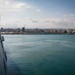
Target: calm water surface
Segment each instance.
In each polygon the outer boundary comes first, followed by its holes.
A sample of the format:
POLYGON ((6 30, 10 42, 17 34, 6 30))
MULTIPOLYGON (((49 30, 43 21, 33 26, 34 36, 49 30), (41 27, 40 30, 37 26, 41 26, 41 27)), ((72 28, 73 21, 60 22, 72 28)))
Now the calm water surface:
POLYGON ((8 57, 8 67, 9 75, 75 75, 75 35, 4 35, 5 39, 4 45, 5 45, 8 57))

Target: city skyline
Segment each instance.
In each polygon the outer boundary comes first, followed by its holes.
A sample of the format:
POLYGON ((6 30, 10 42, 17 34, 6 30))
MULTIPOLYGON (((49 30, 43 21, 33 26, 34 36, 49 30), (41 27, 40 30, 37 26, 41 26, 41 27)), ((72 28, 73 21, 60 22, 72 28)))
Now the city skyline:
POLYGON ((74 11, 75 4, 75 0, 0 0, 0 9, 1 21, 1 25, 0 27, 11 28, 16 28, 26 26, 26 28, 75 28, 75 9, 74 11))

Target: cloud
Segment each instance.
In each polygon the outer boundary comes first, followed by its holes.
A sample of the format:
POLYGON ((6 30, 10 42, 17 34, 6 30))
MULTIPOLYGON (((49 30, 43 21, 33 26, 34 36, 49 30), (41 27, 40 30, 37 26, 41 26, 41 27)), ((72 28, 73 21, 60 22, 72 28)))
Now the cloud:
POLYGON ((35 11, 39 12, 42 10, 38 9, 35 11))
POLYGON ((17 8, 20 8, 27 7, 25 3, 17 3, 13 5, 15 6, 13 7, 17 8))
POLYGON ((25 9, 31 8, 31 6, 26 4, 27 3, 24 3, 20 2, 22 3, 17 3, 13 6, 16 8, 27 8, 25 9))
POLYGON ((67 15, 67 17, 62 16, 64 17, 62 18, 24 18, 26 17, 22 18, 12 18, 10 17, 2 19, 5 21, 2 22, 4 27, 21 27, 25 25, 26 25, 27 28, 75 28, 75 20, 74 22, 75 18, 73 16, 67 15), (9 20, 10 20, 10 21, 9 22, 9 20))
POLYGON ((29 19, 30 21, 34 23, 39 23, 40 21, 30 18, 29 19))
MULTIPOLYGON (((64 17, 64 14, 63 17, 64 18, 27 18, 23 17, 19 18, 21 17, 17 18, 13 18, 9 16, 10 17, 2 17, 2 21, 1 22, 3 25, 3 27, 21 27, 25 25, 26 25, 27 28, 75 28, 75 17, 71 15, 67 15, 67 17, 64 17)), ((74 14, 73 13, 73 15, 74 15, 74 14)))
POLYGON ((39 25, 38 26, 43 27, 47 28, 45 27, 49 28, 47 27, 58 28, 75 28, 75 15, 73 14, 67 14, 69 15, 65 15, 68 17, 64 17, 64 14, 62 18, 61 17, 59 18, 47 18, 33 19, 29 19, 34 23, 38 23, 39 25), (42 26, 42 25, 43 25, 44 26, 42 26))
POLYGON ((5 2, 6 5, 9 5, 11 3, 7 0, 5 2))
MULTIPOLYGON (((25 24, 26 24, 28 28, 34 28, 32 27, 37 28, 75 28, 75 14, 72 14, 62 15, 62 17, 52 18, 45 18, 47 17, 43 18, 39 18, 41 17, 40 15, 38 19, 37 16, 36 18, 37 12, 38 12, 42 13, 40 12, 41 10, 28 4, 24 2, 19 2, 15 0, 0 0, 0 15, 2 15, 2 18, 1 23, 3 27, 18 27, 16 26, 21 27, 25 24), (16 16, 14 17, 15 12, 17 14, 18 18, 16 16), (28 17, 32 17, 30 18, 23 17, 26 16, 27 14, 28 16, 28 17), (18 25, 15 25, 15 21, 16 23, 18 25), (25 12, 26 10, 27 12, 28 13, 25 12), (36 15, 34 16, 34 13, 36 15), (29 16, 30 15, 31 13, 31 16, 29 16), (20 11, 20 15, 19 13, 20 11), (34 17, 35 17, 36 17, 35 19, 34 17)), ((56 14, 59 14, 57 11, 56 14)))
POLYGON ((22 12, 20 11, 27 9, 31 9, 29 8, 33 7, 23 2, 19 2, 12 0, 0 0, 0 14, 3 16, 7 16, 5 15, 9 16, 10 14, 14 14, 16 12, 20 12, 18 11, 22 12))

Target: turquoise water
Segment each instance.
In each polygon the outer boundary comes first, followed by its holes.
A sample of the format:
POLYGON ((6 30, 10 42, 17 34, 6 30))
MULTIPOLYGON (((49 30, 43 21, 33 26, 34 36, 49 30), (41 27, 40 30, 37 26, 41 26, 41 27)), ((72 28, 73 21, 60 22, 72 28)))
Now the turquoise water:
POLYGON ((8 67, 9 75, 75 75, 75 35, 4 35, 5 39, 5 42, 4 42, 6 49, 8 57, 8 67))

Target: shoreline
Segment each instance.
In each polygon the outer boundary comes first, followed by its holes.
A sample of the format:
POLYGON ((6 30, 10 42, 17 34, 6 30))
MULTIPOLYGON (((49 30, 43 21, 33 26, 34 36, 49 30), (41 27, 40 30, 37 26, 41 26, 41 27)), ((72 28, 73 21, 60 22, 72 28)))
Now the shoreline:
POLYGON ((0 33, 3 35, 75 35, 75 33, 0 33))

